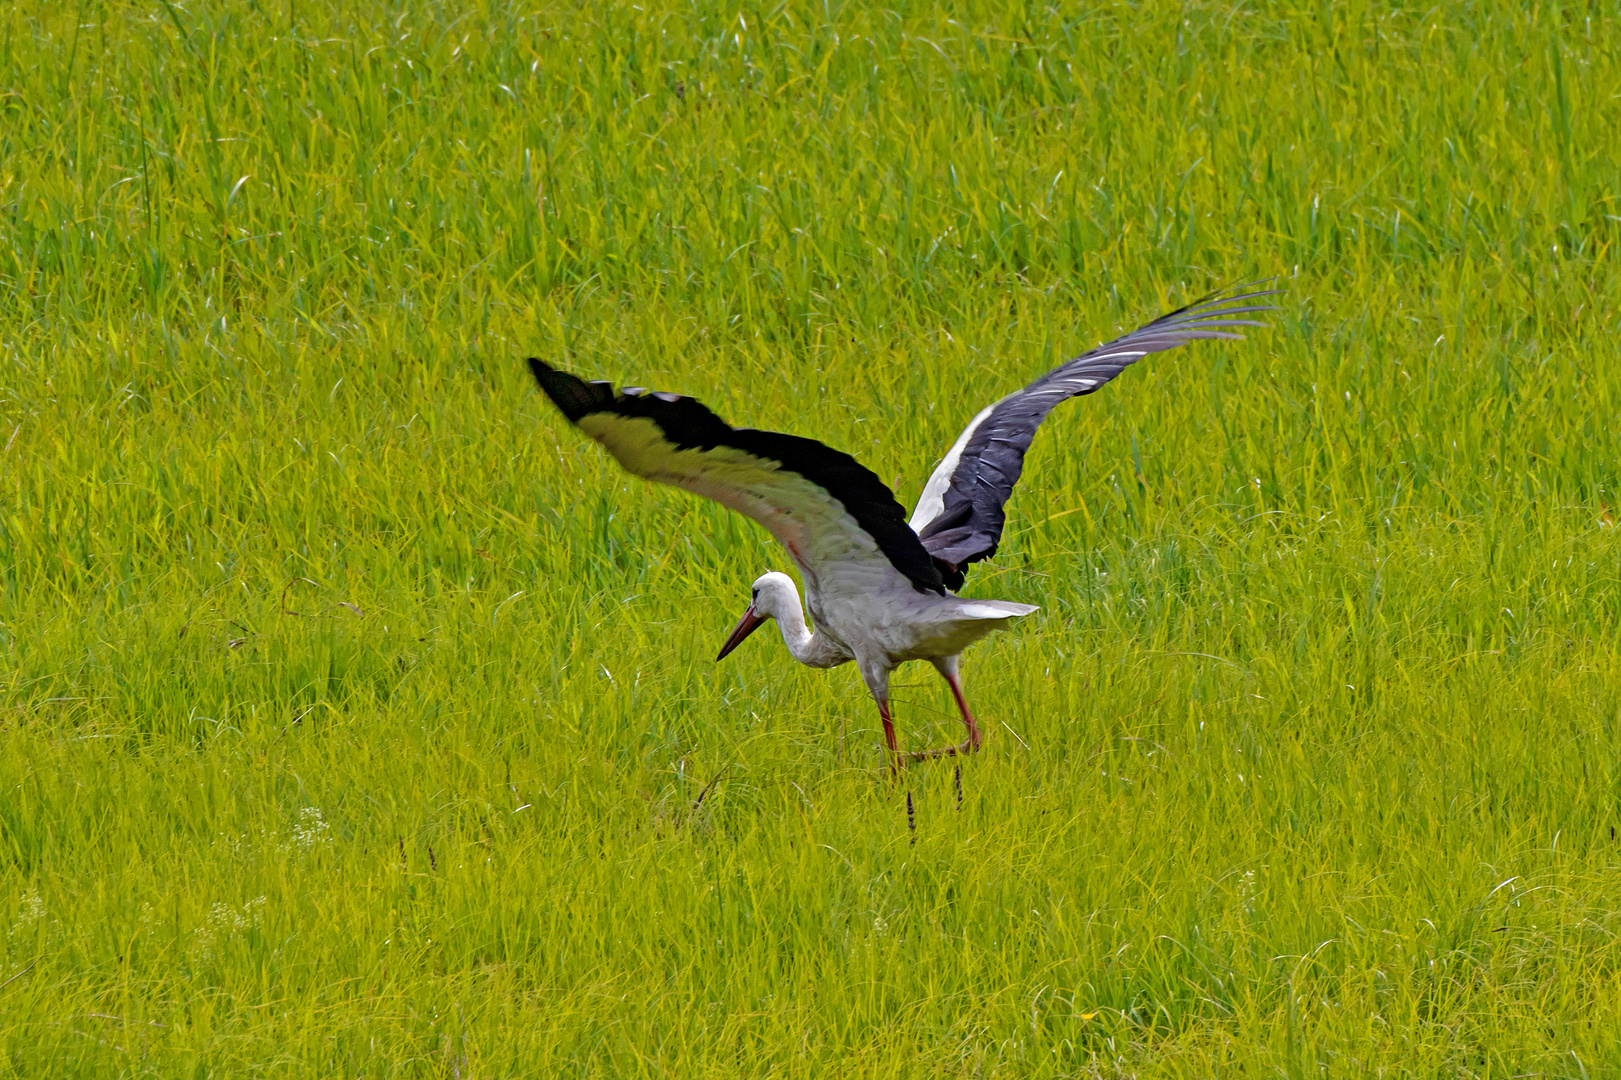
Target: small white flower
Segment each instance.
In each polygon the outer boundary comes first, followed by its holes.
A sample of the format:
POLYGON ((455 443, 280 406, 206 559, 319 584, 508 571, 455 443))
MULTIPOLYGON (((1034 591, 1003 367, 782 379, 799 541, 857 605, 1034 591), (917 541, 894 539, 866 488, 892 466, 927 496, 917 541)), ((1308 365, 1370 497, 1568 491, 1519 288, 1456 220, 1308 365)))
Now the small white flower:
POLYGON ((311 806, 302 808, 299 813, 299 820, 293 825, 291 840, 292 845, 306 852, 319 843, 326 843, 330 841, 330 827, 324 820, 319 808, 311 806))
POLYGON ((31 889, 21 897, 21 909, 7 936, 13 936, 29 928, 43 919, 46 911, 43 901, 37 889, 31 889))
POLYGON ((193 931, 194 941, 187 951, 192 962, 196 963, 213 959, 215 946, 251 928, 257 928, 260 924, 260 910, 267 904, 267 897, 263 895, 247 902, 240 910, 219 901, 212 906, 204 923, 193 931))

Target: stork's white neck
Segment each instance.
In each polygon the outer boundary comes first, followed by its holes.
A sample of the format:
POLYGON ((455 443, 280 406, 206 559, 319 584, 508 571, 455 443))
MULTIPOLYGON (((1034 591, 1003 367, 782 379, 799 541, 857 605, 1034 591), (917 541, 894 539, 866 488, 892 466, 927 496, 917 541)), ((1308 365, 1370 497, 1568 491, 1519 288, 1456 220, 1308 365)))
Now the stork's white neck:
POLYGON ((816 653, 813 641, 815 636, 808 626, 797 595, 788 610, 776 616, 783 640, 790 654, 801 663, 809 664, 816 653))
POLYGON ((851 658, 844 650, 821 634, 813 633, 808 626, 797 589, 790 577, 773 571, 763 576, 754 583, 757 592, 753 607, 757 613, 776 620, 788 651, 800 663, 819 668, 834 666, 851 658))

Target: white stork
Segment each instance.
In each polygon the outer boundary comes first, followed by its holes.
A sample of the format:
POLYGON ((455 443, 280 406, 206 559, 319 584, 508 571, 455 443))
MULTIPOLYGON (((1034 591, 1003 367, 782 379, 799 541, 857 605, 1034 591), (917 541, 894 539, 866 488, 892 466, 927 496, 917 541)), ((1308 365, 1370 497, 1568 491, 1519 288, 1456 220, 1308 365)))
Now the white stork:
POLYGON ((951 687, 968 735, 962 744, 904 755, 910 761, 974 752, 983 739, 960 686, 959 656, 971 643, 1038 608, 1029 604, 957 597, 967 565, 995 554, 1004 524, 1004 506, 1021 474, 1024 456, 1040 423, 1058 402, 1095 391, 1143 356, 1204 338, 1242 339, 1236 328, 1267 325, 1241 316, 1275 308, 1253 302, 1277 289, 1205 298, 1069 361, 976 414, 929 477, 910 520, 885 483, 850 456, 806 437, 730 426, 691 397, 585 381, 532 357, 528 362, 542 390, 570 422, 603 445, 630 473, 707 497, 760 523, 788 551, 800 573, 813 626, 808 625, 792 578, 770 571, 753 582, 752 602, 721 647, 718 662, 767 620, 775 618, 791 656, 810 667, 829 668, 854 660, 877 705, 894 769, 903 762, 892 721, 888 690, 890 671, 907 660, 929 660, 951 687))

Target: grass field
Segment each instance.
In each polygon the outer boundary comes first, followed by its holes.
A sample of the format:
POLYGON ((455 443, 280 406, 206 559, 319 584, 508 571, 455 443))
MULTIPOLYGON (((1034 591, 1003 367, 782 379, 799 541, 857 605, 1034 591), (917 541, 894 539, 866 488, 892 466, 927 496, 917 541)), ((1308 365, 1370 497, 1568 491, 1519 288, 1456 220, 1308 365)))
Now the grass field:
MULTIPOLYGON (((1593 1077, 1621 1074, 1621 346, 1621 10, 1614 4, 953 5, 607 6, 64 1, 0 16, 0 1076, 1593 1077), (759 528, 681 493, 631 481, 536 396, 520 358, 535 353, 591 376, 694 393, 734 421, 810 434, 859 455, 910 505, 935 459, 977 408, 1069 355, 1213 288, 1276 275, 1287 291, 1270 331, 1157 356, 1053 417, 1037 440, 1000 555, 971 576, 968 593, 1041 604, 1042 612, 969 652, 964 678, 989 735, 955 802, 950 762, 887 781, 875 715, 854 670, 803 671, 764 633, 719 666, 711 659, 759 571, 786 563, 759 528)), ((960 730, 941 682, 926 666, 897 673, 899 724, 909 746, 935 745, 960 730)))

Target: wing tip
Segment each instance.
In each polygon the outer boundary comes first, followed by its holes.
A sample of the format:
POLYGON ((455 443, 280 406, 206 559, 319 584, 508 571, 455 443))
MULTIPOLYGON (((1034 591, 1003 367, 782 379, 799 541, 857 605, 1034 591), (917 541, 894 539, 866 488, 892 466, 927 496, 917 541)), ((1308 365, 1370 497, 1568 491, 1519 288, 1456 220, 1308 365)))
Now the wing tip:
POLYGON ((550 397, 551 393, 549 387, 561 375, 564 379, 574 378, 570 374, 554 367, 538 357, 530 356, 525 359, 525 363, 535 380, 538 387, 550 397))
POLYGON ((526 362, 540 389, 572 424, 589 414, 601 411, 612 403, 614 395, 611 385, 604 382, 587 382, 570 373, 553 367, 537 357, 528 357, 526 362))
MULTIPOLYGON (((1256 288, 1273 284, 1279 280, 1279 274, 1268 278, 1259 279, 1226 289, 1217 289, 1170 313, 1168 317, 1180 315, 1190 315, 1200 318, 1208 318, 1225 313, 1214 309, 1271 296, 1284 296, 1288 290, 1280 288, 1256 288)), ((1234 314, 1251 311, 1281 310, 1278 306, 1267 304, 1227 310, 1234 314)))

